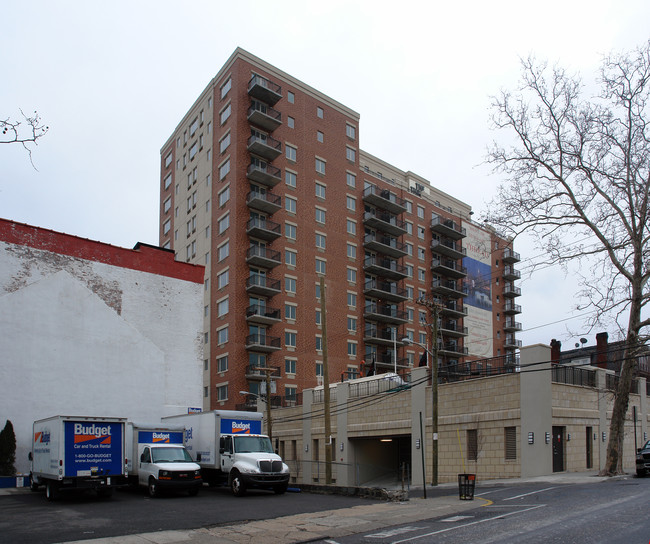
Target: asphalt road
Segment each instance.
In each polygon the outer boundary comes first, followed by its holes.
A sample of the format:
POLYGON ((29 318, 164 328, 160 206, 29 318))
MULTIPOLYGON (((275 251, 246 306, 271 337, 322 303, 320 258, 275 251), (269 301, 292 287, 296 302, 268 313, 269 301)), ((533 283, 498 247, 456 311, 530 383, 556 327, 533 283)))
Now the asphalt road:
POLYGON ((650 517, 647 512, 650 501, 650 479, 633 478, 626 480, 613 480, 595 484, 579 485, 522 484, 510 487, 482 488, 476 496, 477 508, 458 515, 432 519, 406 525, 399 525, 377 532, 362 533, 334 540, 322 540, 330 544, 351 544, 362 543, 385 544, 464 543, 535 544, 543 543, 584 544, 604 543, 611 544, 647 544, 650 540, 650 517))
POLYGON ((118 536, 156 531, 198 528, 234 522, 274 518, 291 514, 315 512, 323 510, 343 508, 360 504, 368 504, 368 499, 303 493, 288 493, 276 496, 273 492, 250 490, 245 497, 237 498, 232 495, 228 488, 204 488, 198 496, 190 497, 181 493, 150 499, 144 489, 118 491, 109 499, 100 499, 94 494, 68 495, 55 502, 47 502, 43 491, 34 493, 27 491, 9 495, 0 496, 0 544, 49 544, 76 540, 118 536))

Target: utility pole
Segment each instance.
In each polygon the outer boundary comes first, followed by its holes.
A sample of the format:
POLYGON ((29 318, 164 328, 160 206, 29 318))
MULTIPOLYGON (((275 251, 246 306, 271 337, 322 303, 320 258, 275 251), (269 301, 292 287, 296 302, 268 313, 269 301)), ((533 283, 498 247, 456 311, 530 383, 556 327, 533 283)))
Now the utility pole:
POLYGON ((420 298, 417 303, 428 308, 431 322, 427 324, 429 337, 431 342, 432 362, 432 486, 438 486, 438 464, 439 459, 438 442, 438 342, 438 323, 441 309, 440 304, 432 300, 420 298))
POLYGON ((272 425, 271 406, 271 381, 270 377, 271 373, 273 373, 275 369, 267 367, 260 367, 257 369, 265 373, 266 393, 266 400, 267 422, 267 430, 269 438, 273 445, 272 425))
POLYGON ((330 409, 330 394, 328 364, 327 335, 326 301, 324 276, 320 276, 320 303, 321 315, 323 350, 323 378, 324 408, 325 448, 325 453, 326 465, 325 470, 326 484, 332 484, 332 453, 331 432, 330 409))

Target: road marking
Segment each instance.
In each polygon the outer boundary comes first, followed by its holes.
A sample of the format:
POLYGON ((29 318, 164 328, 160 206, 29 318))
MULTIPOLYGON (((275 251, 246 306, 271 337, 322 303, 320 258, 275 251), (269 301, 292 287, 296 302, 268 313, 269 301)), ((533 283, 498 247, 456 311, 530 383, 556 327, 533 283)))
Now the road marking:
POLYGON ((529 496, 534 494, 543 492, 554 489, 556 489, 560 486, 553 486, 555 487, 551 487, 531 492, 511 497, 503 499, 501 500, 506 501, 517 499, 523 497, 529 496))
POLYGON ((405 526, 407 527, 403 527, 391 529, 378 533, 374 533, 369 535, 365 535, 365 538, 387 538, 421 529, 426 529, 424 527, 405 526))
POLYGON ((457 515, 452 517, 440 520, 442 522, 454 522, 461 521, 461 520, 473 518, 473 516, 459 515, 457 515))
POLYGON ((462 528, 503 518, 522 513, 546 506, 547 505, 537 505, 524 510, 520 510, 504 514, 500 514, 493 517, 475 521, 452 527, 413 537, 393 542, 392 544, 400 544, 440 534, 462 528))

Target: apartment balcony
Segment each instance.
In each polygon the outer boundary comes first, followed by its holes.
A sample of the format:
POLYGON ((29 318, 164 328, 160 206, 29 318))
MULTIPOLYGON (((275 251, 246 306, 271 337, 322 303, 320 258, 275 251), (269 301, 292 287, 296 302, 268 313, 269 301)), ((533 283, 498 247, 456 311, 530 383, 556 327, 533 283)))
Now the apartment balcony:
POLYGON ((406 223, 390 213, 374 210, 364 212, 364 224, 370 227, 395 236, 400 236, 406 233, 406 223))
POLYGON ((369 323, 365 325, 363 338, 364 342, 373 344, 391 346, 397 343, 401 346, 401 341, 398 336, 398 332, 392 327, 379 327, 374 324, 369 323))
POLYGON ((409 368, 408 359, 406 358, 395 358, 392 353, 377 353, 375 359, 377 369, 387 369, 392 371, 396 365, 398 369, 405 369, 409 368))
POLYGON ((442 236, 455 240, 459 240, 466 237, 466 229, 454 221, 437 215, 432 217, 431 226, 432 231, 442 236))
POLYGON ((512 300, 507 300, 503 310, 505 314, 517 314, 521 313, 521 306, 517 304, 514 304, 512 300))
POLYGON ((281 293, 281 281, 263 275, 255 274, 246 279, 246 291, 250 294, 271 297, 281 293))
POLYGON ((408 298, 406 289, 399 287, 398 283, 378 280, 380 279, 370 279, 365 281, 363 294, 369 297, 396 302, 401 302, 407 300, 408 298))
POLYGON ((249 266, 259 267, 269 269, 273 268, 281 264, 281 257, 280 252, 271 249, 263 246, 250 246, 246 253, 246 261, 249 266))
POLYGON ((253 134, 248 138, 247 149, 250 153, 271 161, 278 157, 282 152, 281 142, 265 134, 253 134))
POLYGON ((522 347, 522 341, 518 339, 515 338, 514 334, 507 334, 504 343, 504 348, 507 349, 518 349, 522 347))
POLYGON ((504 286, 503 296, 505 297, 512 298, 516 297, 521 296, 521 288, 515 286, 507 282, 504 286))
POLYGON ((369 320, 395 324, 402 324, 408 322, 407 314, 405 311, 401 310, 396 307, 388 305, 383 305, 372 302, 365 304, 364 311, 364 318, 369 320))
POLYGON ((509 265, 504 267, 504 269, 503 278, 508 281, 512 281, 516 280, 521 279, 521 273, 520 271, 515 269, 511 266, 509 265))
POLYGON ((452 341, 452 342, 439 343, 438 348, 438 355, 446 357, 453 356, 451 357, 463 356, 468 354, 468 348, 461 346, 456 342, 452 341))
POLYGON ((434 278, 432 282, 432 290, 433 292, 446 297, 458 299, 459 298, 468 296, 468 291, 467 287, 460 285, 459 280, 449 280, 437 278, 434 278))
POLYGON ((248 110, 248 121, 252 124, 270 132, 271 132, 278 128, 282 123, 282 116, 280 112, 265 104, 256 100, 253 100, 248 110))
POLYGON ((282 206, 281 200, 281 196, 268 192, 250 191, 247 196, 246 202, 249 208, 263 212, 271 215, 272 214, 280 210, 282 206))
POLYGON ((442 316, 454 318, 462 318, 468 315, 467 307, 464 306, 456 300, 446 301, 441 303, 441 307, 440 311, 442 316))
POLYGON ((444 319, 440 321, 439 331, 441 335, 448 337, 463 337, 468 335, 468 328, 460 325, 454 320, 444 319))
POLYGON ((246 231, 248 236, 268 241, 274 240, 281 236, 281 225, 267 218, 253 217, 247 222, 246 231))
POLYGON ((431 243, 431 248, 433 252, 450 258, 456 260, 460 259, 466 256, 466 249, 462 247, 461 243, 450 240, 442 239, 439 240, 433 239, 431 243))
POLYGON ((364 263, 364 270, 366 273, 373 274, 388 278, 397 280, 405 278, 408 276, 407 267, 395 260, 387 258, 375 256, 370 256, 365 258, 364 263))
POLYGON ((503 327, 504 331, 510 332, 514 332, 521 331, 522 329, 522 325, 520 322, 516 322, 515 320, 511 318, 507 318, 503 327))
POLYGON ((373 251, 396 258, 399 258, 407 255, 406 244, 393 237, 376 233, 367 233, 364 237, 364 247, 369 250, 373 251))
POLYGON ((245 349, 266 353, 277 351, 281 349, 281 344, 280 337, 271 336, 267 334, 261 334, 252 334, 247 336, 245 340, 245 349))
POLYGON ((388 189, 380 189, 375 185, 372 184, 364 189, 363 196, 364 201, 376 207, 390 212, 396 214, 404 213, 406 210, 406 201, 388 189))
POLYGON ((256 157, 252 157, 247 170, 247 178, 252 181, 269 187, 273 187, 281 181, 281 170, 256 157))
POLYGON ((257 365, 246 365, 246 379, 253 380, 265 380, 267 375, 266 369, 271 369, 274 371, 269 373, 272 378, 280 378, 281 376, 280 367, 273 367, 269 366, 265 367, 261 367, 257 365))
POLYGON ((505 248, 503 254, 502 260, 506 263, 510 263, 510 264, 521 261, 520 260, 520 254, 516 252, 515 252, 510 248, 505 248))
POLYGON ((431 262, 431 267, 433 272, 451 278, 459 279, 467 277, 467 269, 454 260, 445 258, 434 257, 431 262))
POLYGON ((270 325, 281 321, 281 313, 280 309, 258 304, 253 304, 246 309, 246 320, 251 323, 270 325))
POLYGON ((276 104, 282 97, 282 93, 281 86, 259 75, 253 75, 248 84, 248 92, 249 96, 256 98, 272 106, 276 104))

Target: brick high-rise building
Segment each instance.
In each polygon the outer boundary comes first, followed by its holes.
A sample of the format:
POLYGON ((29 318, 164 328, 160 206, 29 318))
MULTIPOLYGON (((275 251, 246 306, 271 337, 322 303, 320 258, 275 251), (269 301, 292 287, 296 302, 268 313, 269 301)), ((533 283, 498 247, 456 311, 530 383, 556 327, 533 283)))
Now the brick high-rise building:
MULTIPOLYGON (((323 374, 324 317, 320 310, 320 276, 325 276, 328 365, 330 382, 375 367, 379 372, 418 366, 423 350, 417 343, 433 348, 428 335, 433 316, 417 299, 439 302, 438 354, 443 374, 458 376, 470 370, 467 361, 504 355, 510 357, 519 346, 514 333, 522 328, 513 318, 521 309, 514 301, 521 291, 512 284, 520 275, 513 265, 519 258, 506 241, 491 230, 470 220, 470 206, 440 191, 418 175, 402 171, 360 149, 359 114, 247 52, 238 48, 194 103, 161 150, 160 245, 174 249, 179 260, 205 265, 204 409, 233 408, 247 400, 241 391, 259 393, 266 373, 259 368, 273 368, 277 395, 290 403, 303 388, 316 386, 323 374), (416 344, 401 342, 409 336, 416 344)), ((474 364, 473 371, 496 363, 474 364)))

